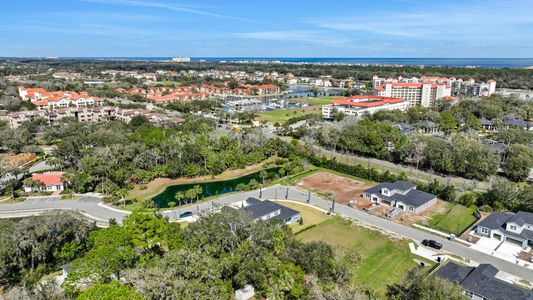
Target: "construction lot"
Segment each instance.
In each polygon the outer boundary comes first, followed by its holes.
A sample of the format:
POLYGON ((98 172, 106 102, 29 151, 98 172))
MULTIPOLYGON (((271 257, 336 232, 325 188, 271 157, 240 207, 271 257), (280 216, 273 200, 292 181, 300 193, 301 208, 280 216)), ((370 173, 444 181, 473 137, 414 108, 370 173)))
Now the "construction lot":
MULTIPOLYGON (((352 202, 352 206, 362 211, 369 207, 373 204, 368 200, 363 198, 363 191, 377 185, 374 183, 369 183, 324 171, 321 171, 303 178, 297 182, 298 186, 310 191, 318 194, 327 200, 330 193, 337 203, 348 205, 352 202)), ((448 203, 439 199, 435 205, 418 214, 406 212, 401 212, 393 221, 409 226, 416 223, 421 224, 427 223, 435 214, 445 213, 448 203)), ((382 206, 371 211, 368 211, 370 214, 385 218, 387 213, 393 208, 383 204, 382 206)))

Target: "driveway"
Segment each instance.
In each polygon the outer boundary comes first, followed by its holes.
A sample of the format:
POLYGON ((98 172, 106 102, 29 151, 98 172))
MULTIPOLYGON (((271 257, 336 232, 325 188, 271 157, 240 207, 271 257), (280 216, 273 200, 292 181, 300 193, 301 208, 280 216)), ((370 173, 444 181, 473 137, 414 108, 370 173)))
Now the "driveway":
POLYGON ((479 241, 470 247, 472 249, 489 254, 492 254, 495 250, 501 243, 502 242, 496 239, 492 239, 487 237, 480 237, 479 241))

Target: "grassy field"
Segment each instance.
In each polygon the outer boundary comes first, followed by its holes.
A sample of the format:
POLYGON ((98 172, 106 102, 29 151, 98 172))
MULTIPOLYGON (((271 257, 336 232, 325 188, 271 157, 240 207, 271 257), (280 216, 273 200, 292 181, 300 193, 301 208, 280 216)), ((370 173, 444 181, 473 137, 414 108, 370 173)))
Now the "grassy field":
POLYGON ((303 102, 313 106, 322 105, 326 105, 331 104, 332 100, 338 98, 343 98, 339 96, 328 96, 326 97, 316 97, 302 98, 292 99, 289 101, 294 102, 303 102))
POLYGON ((476 219, 473 214, 477 207, 473 206, 467 207, 457 204, 448 203, 445 212, 436 214, 432 216, 427 222, 427 224, 422 224, 431 228, 453 234, 458 235, 464 231, 476 221, 476 219))
POLYGON ((414 256, 411 253, 405 241, 394 241, 377 231, 354 225, 348 221, 338 218, 335 218, 325 221, 314 227, 298 234, 297 238, 305 242, 314 241, 323 241, 332 245, 352 248, 360 254, 362 259, 361 265, 357 268, 356 273, 353 279, 354 283, 367 286, 373 288, 380 296, 384 296, 388 285, 399 283, 405 276, 405 275, 417 265, 413 260, 414 256))
POLYGON ((309 106, 302 108, 295 108, 280 110, 271 111, 258 113, 258 117, 256 119, 260 121, 265 121, 272 124, 276 123, 282 124, 291 118, 311 114, 321 114, 321 106, 309 106))
POLYGON ((282 205, 295 210, 299 211, 303 220, 303 224, 295 223, 288 225, 294 231, 292 232, 297 233, 305 229, 319 224, 333 217, 326 215, 326 213, 322 211, 307 205, 291 202, 281 201, 277 201, 282 205))

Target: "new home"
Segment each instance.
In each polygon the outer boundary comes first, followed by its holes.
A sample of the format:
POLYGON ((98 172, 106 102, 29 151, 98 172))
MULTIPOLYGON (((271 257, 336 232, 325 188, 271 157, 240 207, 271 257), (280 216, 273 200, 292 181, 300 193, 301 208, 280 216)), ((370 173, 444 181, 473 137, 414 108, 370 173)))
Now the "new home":
POLYGON ((394 183, 385 182, 368 189, 363 192, 363 197, 373 202, 386 205, 400 209, 402 211, 406 211, 414 213, 418 213, 432 206, 436 203, 437 199, 436 195, 417 190, 415 185, 409 182, 403 181, 398 181, 394 183))
POLYGON ((516 214, 504 212, 494 212, 484 219, 476 226, 475 231, 478 234, 501 241, 506 241, 510 243, 518 245, 525 249, 529 246, 533 246, 533 213, 520 211, 516 214))
POLYGON ((529 300, 533 299, 532 291, 515 285, 497 278, 499 270, 489 264, 481 264, 476 267, 458 265, 452 262, 449 262, 438 270, 436 275, 440 277, 456 283, 460 285, 463 293, 470 299, 506 300, 511 299, 516 300, 529 300))
POLYGON ((249 197, 245 202, 240 210, 241 210, 249 214, 254 221, 261 220, 277 219, 281 220, 285 224, 290 224, 299 221, 301 217, 299 212, 290 208, 284 206, 275 202, 267 200, 260 200, 255 198, 249 197))

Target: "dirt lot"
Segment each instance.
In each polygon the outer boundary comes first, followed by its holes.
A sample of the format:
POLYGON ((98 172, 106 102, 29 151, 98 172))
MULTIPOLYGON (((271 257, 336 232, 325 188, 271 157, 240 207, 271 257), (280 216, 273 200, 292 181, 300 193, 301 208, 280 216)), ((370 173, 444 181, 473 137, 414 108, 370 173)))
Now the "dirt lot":
POLYGON ((298 186, 317 193, 322 194, 333 193, 337 202, 343 204, 347 204, 352 200, 356 200, 357 202, 364 201, 362 197, 363 191, 375 185, 372 184, 368 184, 326 172, 319 172, 301 180, 298 184, 298 186))
MULTIPOLYGON (((298 186, 319 194, 333 193, 337 202, 343 204, 347 204, 353 200, 357 201, 356 208, 360 210, 369 207, 372 203, 362 197, 363 191, 375 185, 365 183, 326 172, 319 172, 310 176, 304 178, 298 182, 298 186)), ((393 220, 408 226, 416 223, 423 223, 430 218, 430 216, 436 213, 444 212, 446 208, 446 202, 438 199, 435 205, 416 215, 408 212, 402 212, 393 220)), ((393 208, 383 205, 369 213, 381 217, 386 218, 386 214, 393 208)))

